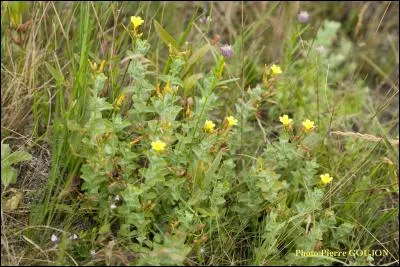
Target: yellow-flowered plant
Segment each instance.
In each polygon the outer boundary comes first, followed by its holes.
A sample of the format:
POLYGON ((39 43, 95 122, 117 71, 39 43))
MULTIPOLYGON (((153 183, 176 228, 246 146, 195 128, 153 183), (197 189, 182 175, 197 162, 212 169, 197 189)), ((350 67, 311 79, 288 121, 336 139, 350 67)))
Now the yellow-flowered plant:
POLYGON ((170 85, 170 84, 169 80, 164 87, 163 89, 163 93, 164 95, 169 93, 173 93, 173 90, 170 85))
POLYGON ((215 124, 210 120, 206 120, 204 126, 204 131, 208 133, 213 133, 215 130, 215 124))
POLYGON ((280 67, 280 66, 273 64, 271 67, 271 71, 273 75, 276 75, 282 73, 282 71, 280 67))
POLYGON ((137 38, 141 37, 143 33, 138 33, 138 28, 142 25, 144 21, 141 17, 137 16, 131 16, 131 22, 133 26, 133 36, 137 38))
POLYGON ((314 128, 315 127, 314 123, 315 125, 314 121, 312 121, 308 119, 302 122, 303 128, 304 131, 307 132, 311 132, 314 128))
POLYGON ((101 73, 104 71, 104 67, 106 62, 105 60, 101 60, 100 65, 99 63, 99 67, 96 62, 93 62, 89 60, 88 59, 90 67, 94 72, 101 73))
POLYGON ((153 150, 157 152, 162 152, 164 151, 166 147, 166 143, 163 142, 159 140, 152 142, 151 145, 153 150))
POLYGON ((118 107, 120 107, 124 100, 125 98, 125 94, 124 96, 123 94, 119 96, 117 100, 116 105, 118 107))
POLYGON ((131 22, 133 25, 135 31, 139 26, 141 26, 143 24, 144 20, 139 16, 131 16, 131 22))
POLYGON ((228 121, 228 126, 231 127, 237 125, 237 121, 238 123, 237 119, 236 119, 232 116, 228 116, 227 118, 226 116, 227 123, 228 121))
POLYGON ((293 121, 293 120, 288 117, 289 116, 285 114, 285 115, 279 117, 280 122, 284 125, 282 126, 289 127, 290 127, 293 121))
POLYGON ((320 176, 321 182, 325 185, 329 184, 334 179, 328 174, 330 173, 324 173, 326 174, 321 174, 320 176))

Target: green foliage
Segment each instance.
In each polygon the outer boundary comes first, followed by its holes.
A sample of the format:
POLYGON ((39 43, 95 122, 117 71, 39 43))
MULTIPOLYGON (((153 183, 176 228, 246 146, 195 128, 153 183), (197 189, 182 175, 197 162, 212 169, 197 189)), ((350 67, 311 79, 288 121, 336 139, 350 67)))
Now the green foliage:
POLYGON ((8 187, 11 183, 15 183, 17 180, 17 176, 18 174, 16 169, 12 167, 12 165, 23 161, 30 161, 33 157, 28 153, 24 151, 15 151, 11 153, 10 148, 8 144, 3 144, 2 142, 1 147, 1 179, 2 183, 5 188, 8 187))
POLYGON ((22 23, 23 16, 25 11, 29 5, 29 3, 22 1, 5 1, 5 4, 7 9, 8 15, 9 13, 11 23, 14 28, 18 28, 22 23))
POLYGON ((322 25, 315 38, 315 45, 318 46, 322 45, 323 46, 327 47, 331 47, 332 44, 337 35, 337 31, 338 31, 341 25, 339 22, 333 21, 329 21, 325 20, 322 25))
MULTIPOLYGON (((103 73, 92 75, 93 88, 88 96, 85 114, 89 115, 87 120, 80 128, 77 121, 68 121, 68 127, 71 132, 71 150, 84 161, 81 168, 82 188, 85 194, 81 206, 92 211, 99 227, 98 238, 104 239, 110 236, 120 237, 123 246, 134 246, 136 251, 143 255, 136 264, 181 264, 198 241, 199 228, 210 237, 216 234, 212 227, 212 221, 217 218, 237 218, 246 222, 251 231, 255 231, 261 227, 265 229, 260 238, 260 247, 255 249, 255 262, 261 264, 266 258, 278 253, 279 242, 289 242, 291 249, 311 250, 319 242, 329 240, 331 244, 336 244, 349 236, 351 231, 341 231, 342 227, 333 217, 325 218, 323 199, 326 189, 319 187, 317 178, 319 165, 315 156, 305 152, 301 144, 311 145, 305 135, 295 136, 291 131, 281 130, 279 139, 265 146, 264 152, 251 167, 239 173, 235 171, 236 162, 230 157, 242 149, 235 141, 239 133, 235 127, 228 126, 226 120, 220 123, 217 132, 210 134, 203 131, 202 126, 211 113, 219 108, 217 90, 223 84, 224 58, 219 56, 212 71, 196 80, 198 91, 194 92, 194 106, 180 105, 184 97, 182 76, 212 47, 208 45, 202 47, 187 60, 171 51, 168 74, 160 74, 152 80, 145 57, 151 46, 144 40, 137 38, 134 42, 133 51, 126 52, 133 58, 129 65, 127 73, 134 82, 122 89, 121 94, 113 104, 100 95, 98 88, 102 88, 106 79, 103 73), (166 145, 165 151, 157 152, 151 149, 151 141, 162 140, 166 145), (336 228, 342 234, 335 234, 329 231, 336 228), (234 186, 236 192, 229 196, 234 186), (260 216, 266 217, 259 223, 260 216), (298 230, 289 232, 292 227, 298 230), (123 109, 123 102, 127 102, 123 109)), ((237 114, 242 113, 246 131, 252 131, 249 122, 257 117, 257 110, 263 102, 268 89, 258 85, 247 91, 246 101, 236 105, 237 114)), ((155 21, 163 41, 171 39, 155 21)))

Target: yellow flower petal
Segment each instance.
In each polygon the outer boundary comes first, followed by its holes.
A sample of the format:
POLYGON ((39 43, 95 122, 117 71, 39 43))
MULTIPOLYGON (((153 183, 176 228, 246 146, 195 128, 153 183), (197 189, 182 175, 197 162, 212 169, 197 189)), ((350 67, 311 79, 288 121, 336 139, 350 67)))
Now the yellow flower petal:
POLYGON ((333 179, 334 178, 330 177, 329 173, 324 173, 326 174, 321 174, 320 176, 321 182, 325 185, 331 183, 331 182, 333 179))
POLYGON ((125 98, 125 95, 120 95, 118 99, 117 100, 116 105, 117 107, 121 106, 121 105, 125 98))
POLYGON ((208 133, 213 133, 215 129, 215 124, 210 120, 206 120, 204 126, 204 131, 208 133))
POLYGON ((152 149, 156 151, 157 152, 163 152, 165 149, 166 145, 167 144, 159 140, 158 140, 156 141, 155 141, 151 143, 152 149))
POLYGON ((293 120, 288 117, 289 116, 285 114, 285 115, 279 117, 280 122, 285 126, 290 126, 293 120))
POLYGON ((280 67, 280 66, 273 64, 271 67, 272 74, 274 75, 282 73, 282 71, 280 67))
POLYGON ((131 22, 133 25, 135 29, 141 25, 142 25, 144 21, 141 17, 137 16, 131 16, 131 22))
POLYGON ((302 122, 303 128, 306 132, 312 131, 314 128, 315 127, 314 122, 308 119, 302 122))
POLYGON ((227 123, 228 121, 228 126, 231 127, 237 125, 237 121, 238 123, 237 119, 236 119, 232 116, 228 116, 227 118, 226 116, 227 123))
POLYGON ((165 86, 163 90, 164 95, 165 94, 173 92, 172 91, 172 89, 171 89, 169 81, 168 81, 165 86))

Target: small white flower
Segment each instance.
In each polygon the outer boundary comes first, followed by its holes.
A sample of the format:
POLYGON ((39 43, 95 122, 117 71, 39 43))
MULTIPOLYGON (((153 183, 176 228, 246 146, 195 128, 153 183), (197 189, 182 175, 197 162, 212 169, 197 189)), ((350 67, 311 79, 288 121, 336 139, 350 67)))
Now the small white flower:
POLYGON ((315 50, 317 52, 323 54, 328 51, 327 50, 324 46, 321 45, 321 46, 316 47, 315 50))
POLYGON ((212 20, 210 16, 206 16, 208 17, 201 17, 199 20, 200 23, 205 23, 203 24, 207 23, 211 23, 212 20))
POLYGON ((120 199, 119 195, 116 195, 114 199, 115 201, 119 201, 120 199))
POLYGON ((200 253, 202 254, 206 251, 205 250, 202 246, 200 249, 200 253))
POLYGON ((56 235, 52 234, 51 239, 52 242, 57 242, 58 241, 58 237, 56 235))
POLYGON ((112 209, 118 208, 117 207, 113 202, 110 206, 111 210, 112 209))
POLYGON ((73 233, 72 239, 74 240, 78 239, 78 235, 74 234, 73 233))
POLYGON ((93 249, 94 250, 90 250, 90 253, 93 257, 96 253, 95 250, 93 249))

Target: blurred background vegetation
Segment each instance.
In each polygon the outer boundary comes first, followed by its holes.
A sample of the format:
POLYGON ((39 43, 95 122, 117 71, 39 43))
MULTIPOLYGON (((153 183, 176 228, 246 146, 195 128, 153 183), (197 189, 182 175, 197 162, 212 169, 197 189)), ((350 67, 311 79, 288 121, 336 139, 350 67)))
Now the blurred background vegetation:
MULTIPOLYGON (((183 47, 195 45, 204 38, 234 45, 237 57, 243 57, 245 64, 245 85, 253 85, 260 81, 264 64, 280 60, 294 30, 298 12, 302 10, 308 11, 310 15, 309 25, 311 30, 307 31, 305 38, 313 37, 321 26, 324 19, 341 22, 339 34, 351 42, 353 48, 346 61, 355 61, 358 65, 349 78, 349 82, 360 76, 366 82, 375 101, 373 104, 379 106, 398 86, 398 59, 399 17, 398 2, 323 2, 316 4, 312 2, 195 2, 135 2, 129 3, 103 2, 90 5, 90 31, 88 36, 89 56, 94 60, 105 59, 110 63, 109 68, 114 70, 113 65, 119 63, 130 41, 122 25, 128 25, 130 15, 135 14, 142 15, 145 21, 144 28, 152 47, 157 47, 151 51, 158 69, 163 66, 159 55, 167 52, 168 48, 161 44, 152 24, 153 19, 158 20, 172 36, 178 39, 193 16, 196 21, 183 47), (242 42, 246 53, 240 54, 241 34, 245 35, 242 42), (200 28, 204 35, 199 34, 200 28)), ((35 112, 49 112, 47 105, 54 96, 55 81, 47 70, 46 64, 57 64, 67 77, 81 49, 79 26, 80 22, 76 5, 71 2, 10 2, 4 1, 2 5, 1 33, 2 43, 2 125, 7 128, 18 131, 25 129, 27 122, 31 122, 35 112), (36 98, 37 110, 33 111, 32 104, 36 98)), ((388 105, 392 106, 381 114, 383 120, 389 120, 397 113, 398 101, 394 100, 388 105)), ((241 61, 237 60, 231 68, 234 75, 241 73, 241 61)), ((348 87, 350 84, 343 83, 338 87, 348 87)), ((71 88, 72 84, 67 84, 66 89, 71 88)), ((204 66, 210 62, 203 61, 204 66)))

